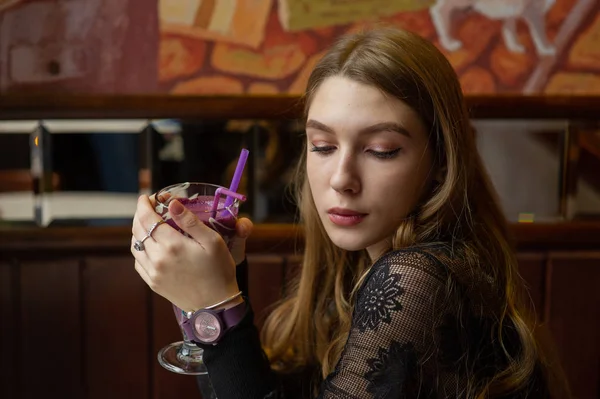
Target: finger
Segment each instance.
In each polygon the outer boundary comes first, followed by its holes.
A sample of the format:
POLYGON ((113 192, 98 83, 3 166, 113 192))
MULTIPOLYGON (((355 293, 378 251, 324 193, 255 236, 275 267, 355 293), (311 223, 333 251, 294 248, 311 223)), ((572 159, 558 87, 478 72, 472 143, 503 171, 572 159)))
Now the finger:
POLYGON ((142 225, 139 220, 133 223, 132 230, 132 250, 136 252, 133 254, 145 252, 145 256, 147 256, 155 251, 155 250, 158 245, 155 236, 156 232, 160 226, 158 226, 155 228, 151 238, 144 239, 147 235, 148 231, 151 226, 146 227, 142 225), (143 251, 138 251, 133 248, 133 244, 137 241, 143 241, 144 249, 143 251))
MULTIPOLYGON (((132 227, 131 252, 138 259, 155 259, 155 254, 161 251, 161 245, 156 239, 157 231, 164 228, 171 228, 168 226, 162 227, 162 223, 155 227, 150 238, 146 238, 150 229, 153 225, 147 227, 143 225, 139 218, 135 218, 132 227), (144 250, 140 251, 136 250, 134 245, 136 241, 143 241, 144 250)), ((169 242, 163 237, 161 237, 162 243, 169 242)), ((163 220, 159 218, 158 220, 163 220)))
POLYGON ((138 197, 136 209, 133 220, 133 223, 139 223, 143 225, 145 221, 153 221, 148 225, 150 225, 161 217, 157 214, 154 208, 154 206, 151 200, 147 195, 143 194, 138 197))
POLYGON ((159 206, 164 206, 165 208, 168 207, 168 203, 170 198, 172 198, 172 194, 169 192, 164 192, 160 193, 155 193, 148 197, 152 205, 155 209, 159 206))
MULTIPOLYGON (((149 277, 149 273, 147 269, 144 265, 151 261, 148 256, 147 247, 143 251, 139 251, 134 248, 134 244, 136 240, 136 238, 132 236, 130 250, 134 258, 136 265, 136 269, 145 282, 150 285, 151 281, 149 277), (138 271, 138 267, 143 269, 139 270, 138 271)), ((145 245, 149 240, 146 240, 144 244, 145 245)))
MULTIPOLYGON (((156 223, 157 223, 163 220, 155 211, 150 199, 146 194, 139 197, 138 202, 137 209, 132 228, 132 232, 137 239, 140 240, 146 236, 150 228, 156 223)), ((172 229, 165 226, 159 225, 152 233, 152 241, 157 242, 169 240, 176 232, 172 229)), ((151 241, 149 238, 146 242, 151 241)))
POLYGON ((136 260, 134 266, 135 269, 145 283, 154 291, 154 285, 147 272, 140 262, 136 260))
MULTIPOLYGON (((147 259, 148 255, 146 251, 146 247, 143 251, 139 251, 135 249, 135 243, 138 239, 136 237, 132 235, 130 249, 130 251, 133 256, 136 260, 140 261, 143 259, 147 259)), ((148 241, 147 239, 144 243, 144 247, 148 241)))
POLYGON ((236 257, 243 256, 245 252, 245 244, 246 240, 251 234, 253 230, 253 223, 247 218, 241 218, 237 220, 235 228, 237 233, 231 238, 230 247, 232 254, 236 257))
POLYGON ((211 241, 219 237, 218 233, 207 226, 192 212, 176 200, 172 200, 169 205, 169 212, 173 220, 179 228, 191 236, 196 241, 199 243, 211 241))
POLYGON ((248 238, 251 234, 253 230, 253 224, 251 220, 247 218, 241 218, 237 220, 236 225, 236 235, 234 239, 240 238, 244 239, 248 238))
POLYGON ((252 232, 253 228, 253 223, 249 219, 245 218, 239 218, 236 224, 236 235, 232 239, 230 243, 230 251, 232 255, 236 264, 240 264, 244 259, 246 255, 246 241, 252 232))
MULTIPOLYGON (((133 217, 132 224, 132 234, 134 233, 133 228, 136 223, 138 223, 139 217, 139 213, 140 213, 139 209, 139 205, 136 205, 136 210, 133 217)), ((138 198, 137 203, 139 204, 142 196, 141 194, 138 198)))
POLYGON ((156 193, 150 196, 150 201, 154 204, 160 203, 167 204, 169 199, 173 196, 172 195, 171 193, 167 191, 163 191, 165 192, 156 193))

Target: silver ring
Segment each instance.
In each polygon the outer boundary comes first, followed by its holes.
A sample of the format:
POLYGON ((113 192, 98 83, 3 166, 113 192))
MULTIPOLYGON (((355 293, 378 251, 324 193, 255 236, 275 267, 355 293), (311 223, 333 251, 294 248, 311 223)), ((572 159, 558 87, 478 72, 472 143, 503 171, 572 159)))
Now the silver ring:
POLYGON ((153 224, 148 231, 146 236, 141 240, 136 240, 133 246, 136 251, 144 251, 145 249, 144 241, 151 237, 154 230, 161 224, 166 222, 163 220, 159 220, 159 221, 153 224))

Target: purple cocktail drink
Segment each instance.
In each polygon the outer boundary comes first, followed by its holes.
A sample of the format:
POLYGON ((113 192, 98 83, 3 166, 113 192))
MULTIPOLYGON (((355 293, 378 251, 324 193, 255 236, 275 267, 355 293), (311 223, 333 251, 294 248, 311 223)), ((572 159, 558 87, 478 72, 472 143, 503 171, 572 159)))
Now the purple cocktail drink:
MULTIPOLYGON (((203 183, 182 183, 167 187, 159 191, 156 196, 156 206, 155 211, 171 226, 186 236, 188 234, 179 228, 171 217, 168 210, 169 203, 174 200, 178 201, 197 216, 200 221, 220 234, 228 245, 235 234, 235 227, 240 203, 245 200, 245 197, 220 186, 203 183)), ((187 337, 181 326, 186 317, 185 313, 173 304, 173 309, 184 339, 166 346, 158 354, 159 363, 168 370, 181 374, 192 375, 208 374, 202 360, 202 350, 191 341, 191 337, 187 337)))
MULTIPOLYGON (((217 212, 212 212, 215 200, 214 196, 203 195, 191 199, 187 198, 177 198, 178 201, 193 213, 206 225, 219 233, 220 233, 227 243, 235 234, 235 228, 237 217, 237 206, 226 209, 225 204, 226 200, 222 197, 217 199, 217 212)), ((157 211, 170 226, 185 234, 175 223, 168 214, 168 208, 157 206, 157 211), (163 208, 159 211, 158 207, 163 208)))

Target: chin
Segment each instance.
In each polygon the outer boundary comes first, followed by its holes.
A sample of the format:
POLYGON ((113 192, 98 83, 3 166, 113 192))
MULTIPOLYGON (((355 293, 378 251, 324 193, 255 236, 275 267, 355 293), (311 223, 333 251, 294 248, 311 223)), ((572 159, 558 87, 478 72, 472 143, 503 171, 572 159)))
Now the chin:
POLYGON ((353 234, 348 234, 348 232, 334 232, 332 233, 328 232, 329 237, 333 244, 341 249, 348 251, 358 251, 366 249, 368 247, 368 243, 363 239, 352 237, 353 234))

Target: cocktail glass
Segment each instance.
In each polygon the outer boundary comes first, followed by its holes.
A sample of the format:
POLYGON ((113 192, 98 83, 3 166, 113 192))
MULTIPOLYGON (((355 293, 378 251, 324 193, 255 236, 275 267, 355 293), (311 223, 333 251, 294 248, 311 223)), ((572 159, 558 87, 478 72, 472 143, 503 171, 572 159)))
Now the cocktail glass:
MULTIPOLYGON (((224 187, 217 185, 205 183, 191 183, 187 182, 169 186, 159 191, 156 195, 156 212, 171 226, 183 234, 187 235, 173 221, 167 209, 171 200, 177 200, 190 210, 203 222, 209 227, 220 233, 228 245, 235 234, 235 228, 240 204, 245 200, 244 196, 230 191, 224 187)), ((203 350, 196 345, 186 334, 181 326, 186 316, 182 310, 173 304, 173 309, 183 337, 183 341, 171 343, 160 350, 158 354, 158 361, 166 369, 173 372, 186 375, 202 375, 208 373, 202 359, 203 350)))

